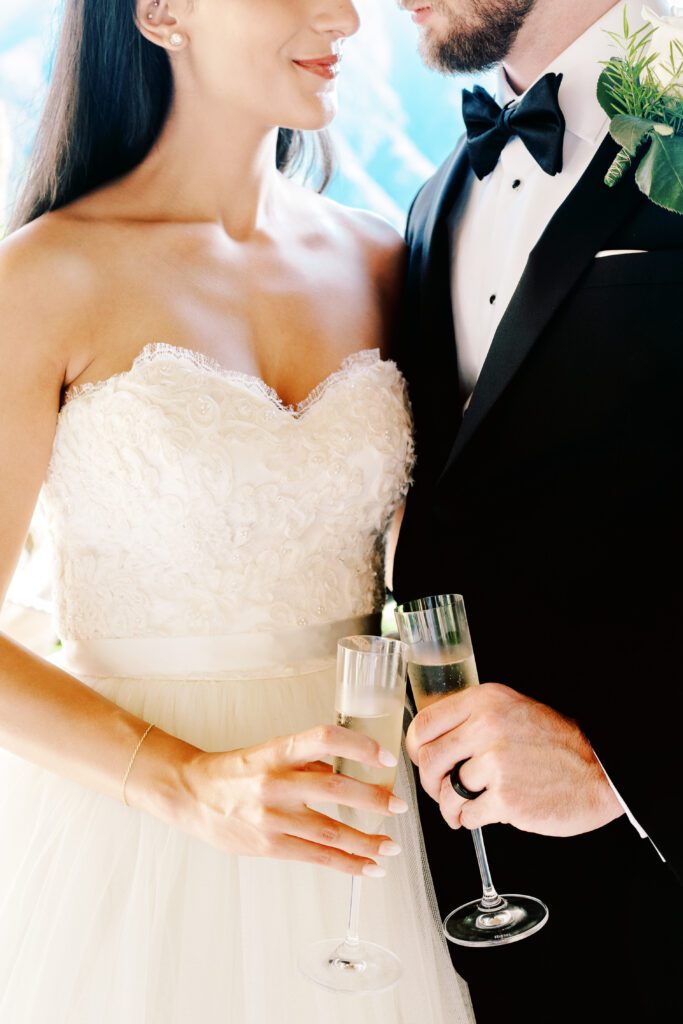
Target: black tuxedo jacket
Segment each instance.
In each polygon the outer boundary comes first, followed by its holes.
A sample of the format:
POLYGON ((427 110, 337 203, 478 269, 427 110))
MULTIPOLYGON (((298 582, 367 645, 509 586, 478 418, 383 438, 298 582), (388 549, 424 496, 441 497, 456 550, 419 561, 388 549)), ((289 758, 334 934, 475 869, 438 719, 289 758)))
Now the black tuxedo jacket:
MULTIPOLYGON (((450 947, 455 964, 470 985, 478 1021, 663 1021, 681 1010, 675 988, 683 910, 675 872, 681 870, 679 691, 683 676, 679 648, 683 631, 683 218, 652 205, 637 189, 632 174, 610 191, 602 180, 618 148, 607 138, 586 173, 554 216, 534 250, 494 339, 468 409, 459 385, 451 301, 447 216, 471 172, 464 142, 421 190, 411 208, 407 232, 410 253, 405 324, 398 355, 414 406, 418 462, 397 551, 393 585, 398 601, 443 592, 463 593, 481 680, 502 682, 577 720, 622 796, 664 857, 622 817, 605 828, 573 838, 544 838, 499 825, 484 830, 497 889, 540 896, 550 907, 550 922, 539 934, 515 945, 486 951, 450 947), (598 250, 641 249, 645 253, 594 258, 598 250)), ((476 897, 480 889, 470 835, 447 829, 433 801, 422 795, 423 828, 442 911, 476 897)))

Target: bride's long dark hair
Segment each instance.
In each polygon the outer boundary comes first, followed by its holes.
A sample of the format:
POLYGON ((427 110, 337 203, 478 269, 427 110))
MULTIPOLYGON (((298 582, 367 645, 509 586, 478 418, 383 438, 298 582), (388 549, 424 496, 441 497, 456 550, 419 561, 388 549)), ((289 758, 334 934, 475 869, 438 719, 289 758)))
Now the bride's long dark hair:
MULTIPOLYGON (((63 18, 48 94, 36 137, 25 184, 19 194, 9 226, 13 231, 48 211, 55 210, 98 187, 129 172, 144 159, 159 136, 170 109, 173 85, 170 62, 166 51, 143 38, 134 21, 136 0, 64 0, 63 18)), ((280 128, 277 147, 277 167, 290 174, 302 168, 309 156, 303 132, 280 128)), ((325 132, 314 133, 315 147, 308 170, 317 167, 321 173, 320 192, 328 185, 332 172, 331 146, 325 132)))

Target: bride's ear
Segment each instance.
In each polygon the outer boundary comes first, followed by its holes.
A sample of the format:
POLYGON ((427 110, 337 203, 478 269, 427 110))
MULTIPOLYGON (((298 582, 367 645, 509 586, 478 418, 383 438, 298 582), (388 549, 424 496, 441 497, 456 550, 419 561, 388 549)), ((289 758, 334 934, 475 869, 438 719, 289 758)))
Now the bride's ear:
POLYGON ((187 41, 187 34, 183 32, 178 19, 173 13, 171 9, 174 5, 167 0, 137 0, 135 20, 138 28, 143 36, 149 41, 166 49, 176 51, 182 48, 187 41))

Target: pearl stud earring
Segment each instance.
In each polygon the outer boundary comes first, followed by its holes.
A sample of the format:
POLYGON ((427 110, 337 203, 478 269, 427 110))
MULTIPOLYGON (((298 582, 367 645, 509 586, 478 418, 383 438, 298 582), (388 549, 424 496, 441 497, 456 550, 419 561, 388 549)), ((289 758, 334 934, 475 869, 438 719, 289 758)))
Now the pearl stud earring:
POLYGON ((169 40, 170 44, 174 47, 178 47, 182 44, 184 40, 182 34, 175 32, 170 35, 169 40))

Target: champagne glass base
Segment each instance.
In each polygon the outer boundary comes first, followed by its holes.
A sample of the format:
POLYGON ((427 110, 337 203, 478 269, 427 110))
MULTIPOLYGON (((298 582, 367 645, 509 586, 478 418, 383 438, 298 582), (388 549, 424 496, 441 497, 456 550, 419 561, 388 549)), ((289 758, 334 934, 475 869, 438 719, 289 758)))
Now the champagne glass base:
POLYGON ((300 957, 299 966, 302 973, 315 982, 334 991, 352 993, 377 992, 392 988, 400 979, 402 971, 400 960, 394 953, 374 943, 362 941, 352 945, 341 939, 320 941, 309 947, 300 957))
POLYGON ((548 919, 549 913, 547 907, 538 899, 528 896, 515 894, 502 896, 500 905, 492 908, 483 907, 481 900, 472 901, 458 908, 449 914, 444 921, 444 932, 448 940, 456 944, 471 947, 490 947, 519 941, 534 934, 544 926, 548 919))

